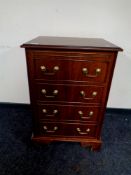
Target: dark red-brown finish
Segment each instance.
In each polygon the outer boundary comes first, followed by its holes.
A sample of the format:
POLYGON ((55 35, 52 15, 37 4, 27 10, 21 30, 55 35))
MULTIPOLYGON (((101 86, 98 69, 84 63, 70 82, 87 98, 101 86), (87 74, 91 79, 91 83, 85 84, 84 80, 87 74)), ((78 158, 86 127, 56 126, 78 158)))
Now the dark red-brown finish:
POLYGON ((100 86, 90 85, 91 86, 85 85, 76 85, 58 84, 37 84, 36 86, 37 92, 36 96, 37 100, 42 101, 46 101, 65 102, 80 103, 78 102, 87 103, 93 103, 100 104, 102 102, 103 98, 102 99, 104 88, 100 86), (53 93, 56 89, 58 92, 58 94, 57 95, 53 95, 53 93), (46 94, 44 94, 43 95, 42 90, 46 90, 46 94), (85 96, 82 96, 81 94, 82 90, 85 94, 85 96), (91 95, 95 92, 97 92, 97 95, 95 96, 91 95))
POLYGON ((41 123, 40 124, 40 135, 47 136, 47 135, 52 136, 58 136, 56 135, 62 136, 77 137, 75 136, 80 137, 85 137, 83 138, 90 137, 94 137, 95 139, 96 132, 96 128, 97 126, 93 124, 87 124, 73 123, 69 123, 63 122, 65 123, 51 122, 43 122, 41 123), (46 125, 47 129, 45 130, 44 128, 46 125), (57 127, 57 130, 55 130, 55 127, 57 127), (79 127, 80 131, 77 131, 79 127))
MULTIPOLYGON (((94 81, 98 82, 102 82, 106 81, 109 61, 107 60, 101 58, 105 55, 104 54, 99 57, 98 56, 94 54, 90 55, 76 55, 75 57, 71 56, 69 57, 67 54, 67 53, 55 56, 55 52, 54 54, 47 55, 47 53, 43 53, 45 52, 42 53, 37 55, 35 59, 35 55, 34 58, 34 63, 35 67, 34 68, 35 74, 35 78, 39 80, 41 79, 42 80, 69 81, 88 81, 90 82, 94 81), (83 68, 86 68, 88 71, 88 75, 84 74, 83 72, 83 68), (96 71, 98 68, 102 70, 99 74, 96 74, 96 71), (42 71, 40 66, 44 66, 46 69, 46 71, 42 71), (54 73, 54 69, 56 66, 59 67, 59 70, 55 72, 54 73), (66 67, 66 69, 62 69, 65 67, 66 67), (88 61, 87 58, 87 57, 89 57, 88 61), (94 57, 94 59, 91 58, 94 57)), ((110 54, 109 57, 111 56, 110 54)))
POLYGON ((70 121, 83 122, 92 122, 97 123, 99 120, 99 115, 101 115, 101 112, 102 108, 98 106, 90 106, 84 105, 86 106, 76 105, 72 105, 48 104, 39 104, 38 107, 38 115, 40 120, 45 120, 63 121, 67 121, 72 122, 70 121))
POLYGON ((56 37, 44 36, 40 36, 22 45, 21 47, 27 48, 40 49, 55 49, 74 50, 86 50, 106 51, 121 51, 123 50, 119 47, 103 39, 99 38, 82 38, 64 37, 56 37))
POLYGON ((102 39, 88 38, 53 37, 44 37, 39 37, 22 45, 26 50, 26 55, 29 85, 30 93, 30 97, 33 113, 33 130, 32 141, 48 143, 52 141, 64 141, 81 142, 81 146, 91 146, 93 150, 98 150, 101 146, 101 139, 100 139, 103 120, 110 88, 117 55, 118 51, 122 51, 122 49, 111 43, 102 39))

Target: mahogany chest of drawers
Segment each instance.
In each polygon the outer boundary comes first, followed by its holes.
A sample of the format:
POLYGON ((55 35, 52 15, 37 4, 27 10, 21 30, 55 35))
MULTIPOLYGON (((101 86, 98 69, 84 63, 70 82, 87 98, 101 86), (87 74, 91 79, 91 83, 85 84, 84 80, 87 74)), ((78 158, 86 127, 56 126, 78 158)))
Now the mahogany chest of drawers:
POLYGON ((101 143, 101 130, 108 97, 115 64, 118 51, 122 51, 121 48, 102 39, 88 38, 52 37, 46 37, 42 36, 34 39, 20 46, 25 48, 29 83, 31 105, 33 112, 33 133, 32 140, 39 142, 43 142, 47 143, 53 141, 65 141, 80 142, 84 146, 89 146, 94 150, 100 149, 101 143))

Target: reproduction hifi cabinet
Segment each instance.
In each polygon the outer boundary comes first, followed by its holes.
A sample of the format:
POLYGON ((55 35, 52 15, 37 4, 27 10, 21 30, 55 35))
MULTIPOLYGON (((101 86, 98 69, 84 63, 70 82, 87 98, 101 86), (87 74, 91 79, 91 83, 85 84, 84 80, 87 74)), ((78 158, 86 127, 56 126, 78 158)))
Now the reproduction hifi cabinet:
POLYGON ((94 150, 98 150, 101 145, 101 132, 103 120, 112 79, 114 69, 118 51, 122 51, 121 48, 103 39, 93 38, 82 38, 60 37, 56 37, 40 36, 22 45, 21 47, 25 48, 26 54, 27 67, 30 93, 30 98, 33 114, 33 131, 32 140, 34 141, 48 143, 52 141, 63 141, 80 142, 82 146, 89 146, 94 150))

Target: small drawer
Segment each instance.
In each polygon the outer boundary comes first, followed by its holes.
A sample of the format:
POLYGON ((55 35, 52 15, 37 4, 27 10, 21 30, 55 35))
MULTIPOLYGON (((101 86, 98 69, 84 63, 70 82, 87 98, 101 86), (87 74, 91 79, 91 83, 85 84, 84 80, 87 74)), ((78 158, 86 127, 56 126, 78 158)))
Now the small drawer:
POLYGON ((47 104, 40 104, 42 105, 38 105, 38 112, 40 120, 45 120, 62 121, 71 121, 88 122, 97 122, 100 118, 101 108, 99 107, 85 106, 69 105, 65 105, 47 104))
POLYGON ((57 123, 49 122, 42 122, 44 123, 40 123, 40 134, 43 135, 48 136, 46 135, 50 136, 52 135, 56 136, 58 135, 65 136, 70 136, 74 137, 72 136, 85 137, 95 137, 96 135, 96 133, 97 125, 91 125, 75 123, 76 124, 72 123, 61 123, 55 122, 57 123))
POLYGON ((104 88, 105 87, 92 85, 89 86, 83 85, 72 85, 58 84, 60 85, 52 84, 46 84, 42 83, 44 84, 37 84, 37 96, 36 98, 41 101, 56 101, 71 102, 75 102, 92 103, 101 103, 103 98, 102 99, 104 88))
POLYGON ((63 59, 62 60, 54 57, 49 57, 43 56, 43 58, 41 59, 36 59, 34 62, 34 71, 35 79, 39 79, 55 81, 78 81, 97 82, 102 83, 106 81, 106 76, 108 75, 107 71, 108 71, 109 62, 101 61, 86 60, 81 60, 63 59))

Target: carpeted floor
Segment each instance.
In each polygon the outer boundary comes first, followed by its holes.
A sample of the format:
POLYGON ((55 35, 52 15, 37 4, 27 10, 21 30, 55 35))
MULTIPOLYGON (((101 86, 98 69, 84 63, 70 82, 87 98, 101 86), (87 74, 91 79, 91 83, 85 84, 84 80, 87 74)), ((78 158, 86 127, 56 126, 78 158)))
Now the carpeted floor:
POLYGON ((83 148, 77 143, 52 143, 48 145, 36 145, 32 144, 30 140, 32 125, 31 116, 31 112, 29 106, 23 105, 24 106, 6 105, 0 105, 0 175, 131 175, 131 113, 129 110, 128 112, 122 111, 118 112, 109 110, 106 113, 104 125, 102 138, 104 142, 102 148, 100 152, 92 152, 88 149, 83 148))

